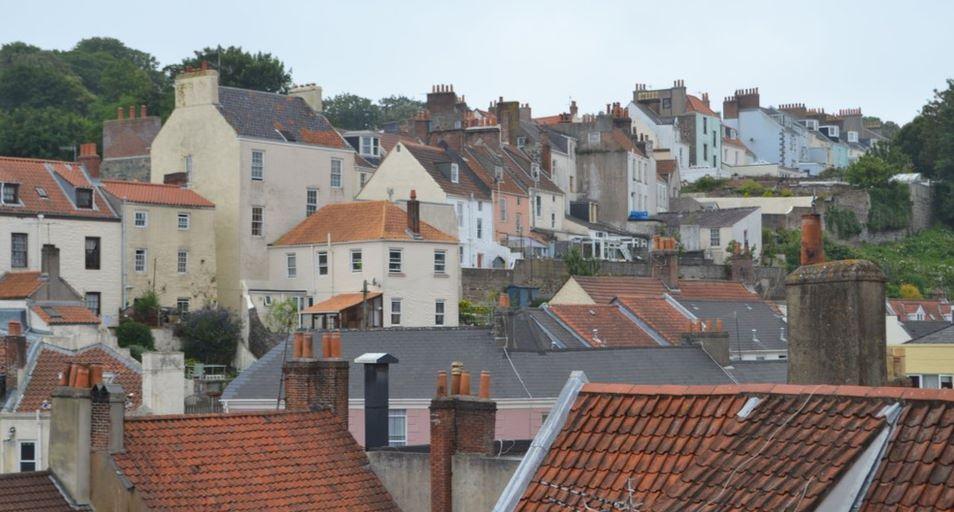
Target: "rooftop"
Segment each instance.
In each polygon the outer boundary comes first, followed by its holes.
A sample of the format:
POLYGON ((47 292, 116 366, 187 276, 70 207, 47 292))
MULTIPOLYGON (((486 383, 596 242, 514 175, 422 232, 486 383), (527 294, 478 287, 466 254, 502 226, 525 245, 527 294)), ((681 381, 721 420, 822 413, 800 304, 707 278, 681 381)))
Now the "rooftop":
POLYGON ((223 116, 239 136, 273 140, 283 142, 326 146, 339 149, 350 149, 350 147, 324 116, 316 112, 300 97, 223 86, 219 86, 219 109, 223 116))
POLYGON ((593 347, 620 347, 633 346, 656 347, 660 344, 628 318, 614 305, 551 305, 547 308, 567 326, 593 347))
POLYGON ((954 344, 954 325, 948 323, 948 326, 941 328, 917 338, 908 341, 906 344, 954 344))
POLYGON ((479 199, 490 200, 490 190, 471 170, 466 160, 452 151, 439 147, 430 146, 408 142, 402 142, 402 144, 421 165, 441 188, 445 193, 458 196, 468 197, 472 194, 479 199), (451 180, 449 167, 454 162, 458 165, 458 179, 456 183, 451 180))
POLYGON ((657 214, 657 217, 671 226, 694 225, 704 228, 712 228, 731 227, 755 212, 759 211, 759 207, 741 207, 737 208, 723 208, 712 210, 703 210, 688 212, 662 212, 657 214))
POLYGON ((0 299, 8 300, 25 299, 29 297, 43 285, 40 272, 36 271, 12 271, 0 276, 0 299))
POLYGON ((33 216, 40 214, 52 216, 117 220, 118 216, 113 212, 100 191, 90 180, 85 170, 80 164, 73 162, 7 157, 0 157, 0 182, 19 185, 18 196, 19 204, 0 204, 0 215, 33 216), (92 193, 92 208, 78 208, 76 188, 90 189, 92 193))
POLYGON ((77 510, 89 510, 85 508, 77 508, 71 505, 49 471, 40 471, 38 472, 25 472, 0 474, 0 512, 73 512, 77 510))
POLYGON ((101 323, 99 317, 93 312, 82 304, 37 303, 32 306, 31 310, 41 318, 47 325, 79 325, 83 324, 94 325, 101 323))
POLYGON ((112 180, 103 180, 102 185, 107 192, 119 199, 135 203, 168 206, 193 207, 215 207, 214 203, 204 198, 193 190, 174 185, 112 180))
POLYGON ((660 279, 649 277, 614 276, 574 276, 570 278, 577 283, 590 297, 596 304, 609 304, 616 296, 639 296, 643 295, 660 296, 664 293, 670 293, 675 299, 731 299, 741 301, 763 301, 760 297, 738 282, 709 280, 679 280, 679 290, 668 290, 660 279))

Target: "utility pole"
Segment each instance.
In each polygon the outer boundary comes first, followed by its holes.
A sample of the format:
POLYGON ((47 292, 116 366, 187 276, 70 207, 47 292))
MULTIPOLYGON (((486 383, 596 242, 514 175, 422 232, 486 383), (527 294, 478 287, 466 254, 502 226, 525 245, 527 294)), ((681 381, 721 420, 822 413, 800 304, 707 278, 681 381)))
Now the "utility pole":
POLYGON ((368 330, 368 306, 367 302, 368 288, 368 283, 366 279, 363 281, 362 294, 362 330, 368 330))

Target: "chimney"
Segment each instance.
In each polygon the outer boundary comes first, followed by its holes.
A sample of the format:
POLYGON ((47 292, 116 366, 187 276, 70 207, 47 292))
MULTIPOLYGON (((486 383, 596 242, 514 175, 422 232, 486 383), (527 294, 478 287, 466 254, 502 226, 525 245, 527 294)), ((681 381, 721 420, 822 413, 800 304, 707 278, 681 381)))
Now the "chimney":
POLYGON ((410 197, 407 203, 407 216, 408 230, 412 233, 418 235, 421 233, 420 226, 420 205, 416 195, 416 190, 412 189, 410 193, 410 197))
POLYGON ((302 98, 315 112, 322 112, 323 110, 322 88, 313 83, 293 87, 289 92, 289 96, 294 96, 302 98))
MULTIPOLYGON (((26 339, 22 331, 22 324, 18 321, 12 320, 8 323, 7 334, 0 345, 0 369, 5 376, 4 385, 6 390, 11 390, 17 389, 19 378, 19 371, 25 367, 26 361, 26 339)), ((0 403, 2 403, 5 397, 5 393, 0 390, 0 403)))
POLYGON ((746 89, 735 90, 735 96, 738 101, 738 110, 747 109, 756 109, 760 107, 760 97, 758 88, 750 88, 746 89))
POLYGON ((500 126, 502 139, 505 143, 515 147, 519 125, 520 117, 520 106, 519 102, 513 101, 503 101, 502 96, 496 105, 495 115, 500 126))
POLYGON ((92 178, 100 178, 100 167, 101 161, 97 151, 96 143, 92 142, 80 144, 80 153, 78 157, 78 163, 82 164, 92 178))
MULTIPOLYGON (((73 363, 68 365, 60 375, 60 385, 53 391, 50 423, 49 468, 56 476, 63 489, 77 505, 87 505, 90 501, 90 463, 92 443, 92 413, 90 375, 90 365, 73 363)), ((97 442, 101 447, 111 435, 101 436, 97 442)), ((99 418, 96 423, 102 431, 103 427, 103 419, 99 418)), ((109 408, 98 408, 99 413, 105 413, 109 408)))
POLYGON ((59 250, 55 245, 44 244, 41 250, 41 272, 47 275, 47 283, 54 283, 59 280, 60 273, 59 254, 59 250))
POLYGON ((437 392, 430 405, 431 436, 430 445, 430 487, 432 512, 453 512, 453 459, 455 454, 468 453, 489 455, 494 453, 494 438, 496 414, 496 403, 490 399, 490 374, 484 370, 480 375, 478 396, 470 396, 470 375, 458 361, 452 364, 450 390, 447 385, 447 373, 443 371, 438 372, 437 392))
POLYGON ((745 250, 740 249, 736 243, 736 250, 733 255, 729 258, 730 276, 730 280, 750 284, 754 284, 754 264, 751 252, 746 245, 745 250))
POLYGON ((816 384, 882 386, 886 384, 885 277, 877 265, 865 260, 849 260, 825 262, 821 246, 820 220, 816 213, 803 216, 802 265, 786 278, 789 358, 788 367, 788 381, 792 384, 816 384))
POLYGON ((660 279, 667 288, 671 290, 678 289, 678 256, 677 241, 671 237, 665 237, 655 236, 653 239, 653 246, 650 254, 651 260, 651 276, 660 279))
POLYGON ((123 107, 119 106, 121 107, 117 107, 117 115, 116 119, 120 121, 124 119, 124 111, 123 107))
POLYGON ((421 141, 426 142, 430 131, 430 118, 427 111, 421 111, 415 118, 413 121, 413 134, 421 141))
POLYGON ((136 118, 136 109, 135 105, 130 105, 128 108, 128 118, 131 120, 136 118))
POLYGON ((175 108, 188 107, 202 105, 214 105, 219 103, 218 89, 219 81, 219 74, 216 70, 206 69, 195 70, 187 67, 187 71, 176 76, 175 83, 175 108))
MULTIPOLYGON (((318 360, 313 357, 311 332, 303 331, 296 331, 293 335, 293 349, 291 358, 286 361, 284 369, 285 409, 293 411, 305 411, 318 404, 319 370, 318 360)), ((322 346, 327 347, 329 333, 325 332, 322 341, 322 346)))
POLYGON ((702 92, 702 98, 701 98, 704 105, 711 108, 709 95, 708 92, 704 92, 703 94, 702 92))
POLYGON ((715 361, 722 366, 727 366, 731 364, 730 345, 729 334, 724 328, 722 319, 712 319, 708 320, 694 320, 689 322, 688 326, 689 330, 682 336, 687 345, 698 345, 715 361))
POLYGON ((540 136, 540 164, 548 176, 552 178, 552 151, 547 131, 541 131, 540 136))
POLYGON ((800 260, 800 265, 811 265, 824 262, 825 259, 820 215, 815 213, 802 215, 801 245, 800 260))
POLYGON ((140 118, 144 118, 148 117, 147 112, 147 107, 145 104, 141 104, 143 105, 140 105, 140 118))
POLYGON ((184 414, 185 390, 181 384, 185 376, 184 354, 180 352, 144 352, 142 356, 142 403, 154 414, 184 414))
POLYGON ((389 446, 389 422, 388 418, 389 396, 388 376, 389 372, 389 365, 399 363, 398 359, 388 353, 367 353, 355 359, 355 363, 364 365, 364 399, 365 429, 364 444, 366 450, 389 446))
POLYGON ((519 111, 519 121, 525 121, 529 122, 532 118, 531 113, 531 109, 528 103, 525 103, 520 106, 519 111))
POLYGON ((578 113, 578 108, 577 104, 575 100, 571 100, 570 106, 569 109, 569 113, 571 117, 571 121, 576 118, 576 117, 578 113))
MULTIPOLYGON (((124 420, 126 397, 122 387, 115 383, 106 384, 102 382, 102 365, 91 365, 91 412, 90 429, 91 439, 90 443, 92 451, 104 451, 110 453, 117 453, 123 451, 124 420)), ((181 379, 177 387, 182 388, 181 379)))
POLYGON ((723 106, 723 110, 722 114, 724 119, 737 119, 739 110, 738 98, 734 96, 724 98, 723 106))

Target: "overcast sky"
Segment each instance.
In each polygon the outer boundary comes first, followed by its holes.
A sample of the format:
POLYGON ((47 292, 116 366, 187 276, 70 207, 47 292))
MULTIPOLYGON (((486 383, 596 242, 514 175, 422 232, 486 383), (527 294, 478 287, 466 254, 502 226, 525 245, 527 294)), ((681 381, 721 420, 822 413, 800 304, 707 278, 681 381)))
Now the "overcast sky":
POLYGON ((565 111, 570 98, 576 99, 584 112, 593 112, 613 101, 628 101, 635 82, 665 87, 682 78, 691 93, 709 92, 721 111, 721 99, 737 88, 759 87, 763 105, 798 102, 832 111, 859 106, 864 113, 903 123, 910 120, 947 78, 954 78, 954 1, 703 1, 433 1, 251 2, 246 1, 166 0, 138 8, 128 1, 58 2, 35 0, 4 3, 0 42, 23 41, 45 48, 68 49, 83 37, 110 36, 154 55, 165 66, 206 45, 239 45, 248 50, 271 52, 292 69, 295 82, 317 82, 327 97, 344 91, 375 98, 399 93, 421 99, 434 83, 451 83, 472 107, 483 107, 498 96, 530 103, 535 117, 565 111))

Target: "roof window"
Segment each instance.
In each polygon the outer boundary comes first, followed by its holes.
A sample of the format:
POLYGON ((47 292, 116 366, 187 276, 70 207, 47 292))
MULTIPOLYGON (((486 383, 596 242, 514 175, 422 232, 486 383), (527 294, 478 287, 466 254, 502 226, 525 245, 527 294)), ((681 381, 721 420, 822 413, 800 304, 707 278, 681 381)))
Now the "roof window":
POLYGON ((93 208, 93 204, 92 189, 86 188, 76 188, 76 204, 78 208, 91 209, 93 208))

